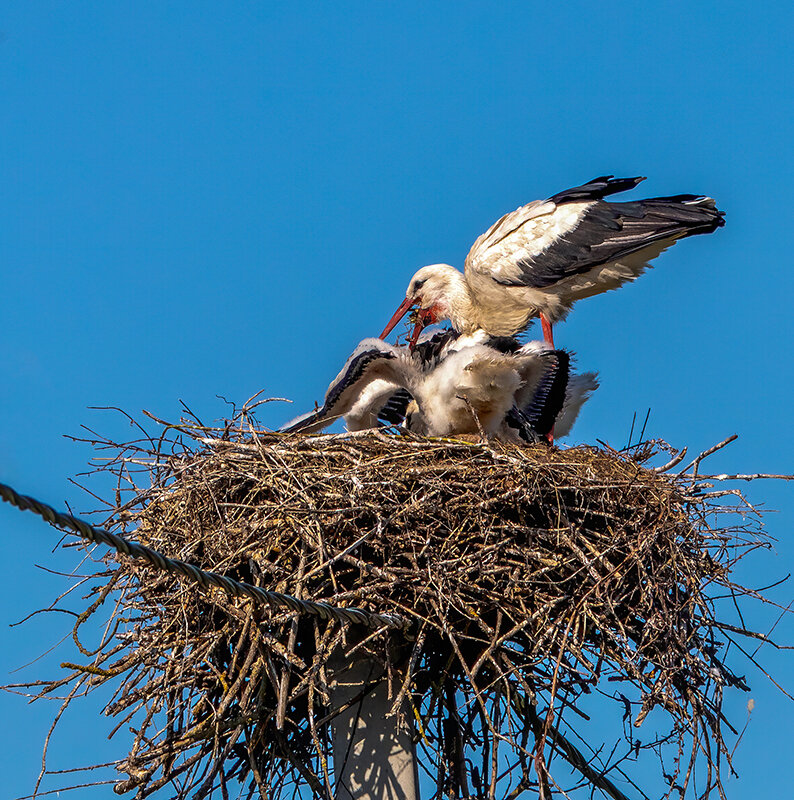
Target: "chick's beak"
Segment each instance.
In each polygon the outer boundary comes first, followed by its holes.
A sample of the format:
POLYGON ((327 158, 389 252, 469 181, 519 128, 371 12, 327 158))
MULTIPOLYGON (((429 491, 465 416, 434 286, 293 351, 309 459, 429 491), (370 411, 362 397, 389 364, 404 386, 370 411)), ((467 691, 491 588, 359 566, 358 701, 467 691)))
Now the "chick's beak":
POLYGON ((379 337, 381 339, 385 339, 404 316, 417 301, 416 299, 410 298, 407 297, 400 305, 395 313, 388 323, 386 327, 379 337))
POLYGON ((413 351, 420 334, 425 327, 432 324, 436 321, 432 312, 430 309, 419 309, 416 315, 416 319, 409 343, 409 350, 413 351))

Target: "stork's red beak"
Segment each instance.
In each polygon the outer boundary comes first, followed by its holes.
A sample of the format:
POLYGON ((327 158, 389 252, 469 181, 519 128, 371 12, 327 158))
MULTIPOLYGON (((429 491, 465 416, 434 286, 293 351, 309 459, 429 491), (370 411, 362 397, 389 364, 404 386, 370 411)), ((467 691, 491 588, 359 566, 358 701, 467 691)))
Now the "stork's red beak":
POLYGON ((379 338, 385 339, 410 309, 417 301, 416 299, 406 298, 400 305, 382 333, 379 338))

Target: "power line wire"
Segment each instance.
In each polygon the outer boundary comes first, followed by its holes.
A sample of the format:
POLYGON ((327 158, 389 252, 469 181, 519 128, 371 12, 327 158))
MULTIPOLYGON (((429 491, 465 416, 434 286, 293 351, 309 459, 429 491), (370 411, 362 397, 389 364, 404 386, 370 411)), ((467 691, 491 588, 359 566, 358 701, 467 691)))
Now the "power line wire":
POLYGON ((401 629, 407 627, 407 621, 398 614, 380 614, 353 607, 336 607, 323 602, 303 600, 287 594, 266 590, 248 583, 237 581, 219 573, 203 570, 188 562, 169 558, 155 550, 112 533, 104 529, 95 527, 75 516, 57 511, 52 507, 32 497, 20 494, 8 485, 0 483, 0 499, 20 509, 32 511, 54 526, 76 534, 89 542, 104 544, 131 558, 199 585, 205 590, 215 587, 234 597, 249 599, 272 608, 288 608, 296 613, 313 615, 325 620, 335 619, 344 623, 357 624, 374 629, 380 628, 401 629))

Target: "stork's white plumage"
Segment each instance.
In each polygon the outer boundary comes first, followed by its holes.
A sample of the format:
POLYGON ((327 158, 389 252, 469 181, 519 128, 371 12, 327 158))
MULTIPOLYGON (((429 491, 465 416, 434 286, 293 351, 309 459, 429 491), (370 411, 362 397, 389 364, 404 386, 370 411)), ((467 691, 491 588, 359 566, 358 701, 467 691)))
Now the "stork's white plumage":
POLYGON ((542 201, 536 201, 505 215, 475 241, 465 261, 464 274, 447 264, 429 265, 416 272, 409 284, 406 297, 380 337, 385 338, 404 315, 414 306, 420 307, 418 327, 448 318, 455 329, 465 334, 481 329, 494 336, 511 336, 523 331, 534 317, 541 317, 545 339, 553 345, 552 324, 564 318, 575 301, 619 287, 639 276, 654 258, 680 238, 713 231, 724 224, 723 213, 716 209, 714 200, 706 196, 682 195, 616 203, 603 198, 633 188, 644 178, 615 179, 606 175, 542 201))
POLYGON ((485 345, 477 344, 451 352, 438 366, 424 373, 424 380, 411 392, 417 408, 407 419, 409 429, 420 434, 430 436, 443 436, 457 434, 477 434, 480 428, 489 437, 498 434, 507 414, 513 406, 516 393, 524 386, 530 391, 539 383, 544 371, 544 363, 535 355, 514 355, 503 354, 485 345))

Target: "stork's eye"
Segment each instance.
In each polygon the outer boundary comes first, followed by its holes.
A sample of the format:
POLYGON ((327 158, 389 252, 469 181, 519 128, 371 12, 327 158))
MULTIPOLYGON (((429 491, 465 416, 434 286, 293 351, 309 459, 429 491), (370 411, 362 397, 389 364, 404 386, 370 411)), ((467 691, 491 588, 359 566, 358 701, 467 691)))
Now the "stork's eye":
POLYGON ((426 279, 420 279, 422 280, 417 280, 414 285, 414 292, 418 291, 426 282, 426 279))

